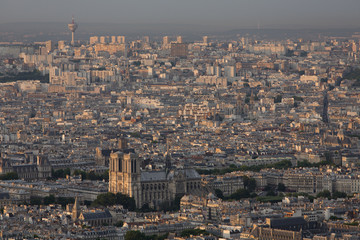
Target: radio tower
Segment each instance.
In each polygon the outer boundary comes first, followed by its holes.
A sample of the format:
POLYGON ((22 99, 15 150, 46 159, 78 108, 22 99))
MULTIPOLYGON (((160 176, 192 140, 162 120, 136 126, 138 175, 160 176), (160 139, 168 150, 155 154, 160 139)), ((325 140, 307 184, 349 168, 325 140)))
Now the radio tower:
POLYGON ((68 24, 68 27, 69 29, 72 33, 72 38, 71 45, 74 46, 74 34, 78 26, 77 23, 74 22, 74 17, 72 17, 72 23, 68 24))

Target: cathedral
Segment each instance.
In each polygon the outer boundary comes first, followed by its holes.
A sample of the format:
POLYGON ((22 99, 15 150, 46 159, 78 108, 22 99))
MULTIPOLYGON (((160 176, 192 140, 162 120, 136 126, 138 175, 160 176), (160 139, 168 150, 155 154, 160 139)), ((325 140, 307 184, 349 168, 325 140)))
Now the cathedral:
POLYGON ((181 196, 185 194, 198 194, 202 192, 201 181, 201 176, 193 169, 172 169, 169 153, 166 157, 166 167, 162 170, 144 171, 140 169, 140 160, 134 152, 127 149, 121 150, 123 151, 111 152, 109 160, 109 191, 115 193, 120 192, 134 198, 138 209, 147 204, 151 207, 155 208, 159 207, 162 203, 169 203, 174 200, 177 196, 181 196))

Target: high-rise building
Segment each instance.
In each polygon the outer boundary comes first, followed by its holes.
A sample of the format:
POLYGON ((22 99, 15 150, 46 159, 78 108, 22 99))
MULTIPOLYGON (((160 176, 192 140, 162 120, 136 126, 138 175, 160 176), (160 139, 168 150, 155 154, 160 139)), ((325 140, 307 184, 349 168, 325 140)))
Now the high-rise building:
POLYGON ((224 69, 224 75, 227 77, 231 77, 231 78, 235 77, 236 73, 236 70, 234 66, 225 66, 224 69))
POLYGON ((219 77, 223 76, 222 75, 221 67, 217 64, 215 64, 214 67, 214 72, 215 76, 219 77))
POLYGON ((182 36, 177 36, 177 43, 183 43, 183 41, 182 36))
POLYGON ((113 44, 117 43, 117 37, 115 36, 111 36, 111 43, 113 44))
POLYGON ((109 43, 109 36, 101 36, 100 39, 100 43, 105 44, 109 43))
POLYGON ((148 76, 153 76, 154 75, 154 71, 152 67, 148 67, 148 76))
POLYGON ((39 55, 47 55, 48 53, 46 46, 42 47, 40 47, 39 50, 39 55))
POLYGON ((203 44, 206 44, 207 46, 208 42, 208 36, 203 36, 203 44))
POLYGON ((46 49, 48 53, 52 51, 53 51, 54 47, 54 45, 55 45, 53 41, 50 40, 46 42, 46 49))
POLYGON ((124 44, 125 42, 125 36, 103 36, 97 37, 99 36, 92 36, 94 37, 90 37, 90 44, 100 43, 103 44, 124 44))
POLYGON ((90 38, 90 45, 94 44, 99 42, 99 37, 97 36, 93 36, 91 37, 90 38))
POLYGON ((169 44, 169 37, 168 36, 164 36, 163 39, 163 40, 162 44, 163 48, 168 48, 169 44))
POLYGON ((117 36, 117 43, 124 44, 125 42, 125 36, 117 36))
POLYGON ((65 48, 65 42, 63 41, 58 41, 58 49, 61 50, 65 48))
POLYGON ((171 56, 174 57, 186 57, 188 53, 188 44, 184 43, 172 43, 171 46, 171 56))
POLYGON ((149 36, 144 36, 143 39, 144 44, 145 43, 149 43, 150 41, 150 40, 149 36))
POLYGON ((206 67, 206 74, 210 76, 216 75, 215 74, 214 66, 208 65, 206 67))

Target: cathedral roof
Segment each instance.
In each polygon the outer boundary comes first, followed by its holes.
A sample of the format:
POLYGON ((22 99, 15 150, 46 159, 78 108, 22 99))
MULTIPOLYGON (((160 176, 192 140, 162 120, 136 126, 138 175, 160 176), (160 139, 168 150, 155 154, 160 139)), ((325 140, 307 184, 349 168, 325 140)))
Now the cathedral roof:
POLYGON ((200 179, 201 177, 197 172, 195 169, 182 169, 178 170, 172 170, 167 174, 165 170, 159 171, 147 171, 141 172, 141 181, 164 181, 172 179, 175 177, 182 176, 185 178, 190 179, 200 179))
POLYGON ((197 178, 201 178, 201 177, 198 172, 194 169, 182 169, 184 170, 180 170, 178 171, 182 171, 186 178, 190 178, 192 179, 197 178))
POLYGON ((82 214, 84 221, 94 220, 108 218, 112 218, 112 216, 108 210, 106 210, 102 212, 90 212, 82 213, 82 214))
POLYGON ((143 171, 145 172, 141 172, 141 181, 165 181, 167 179, 165 171, 143 171))

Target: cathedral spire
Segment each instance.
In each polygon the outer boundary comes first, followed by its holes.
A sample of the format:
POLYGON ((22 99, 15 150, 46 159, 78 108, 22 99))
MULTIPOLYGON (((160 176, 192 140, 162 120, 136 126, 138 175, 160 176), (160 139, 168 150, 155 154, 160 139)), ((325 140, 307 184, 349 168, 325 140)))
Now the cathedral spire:
POLYGON ((171 162, 170 147, 170 139, 168 138, 167 137, 166 142, 167 148, 165 160, 165 168, 167 172, 170 170, 172 166, 171 167, 171 162))
POLYGON ((78 201, 78 197, 76 196, 73 208, 72 209, 72 220, 75 221, 76 221, 80 214, 80 207, 78 201))

